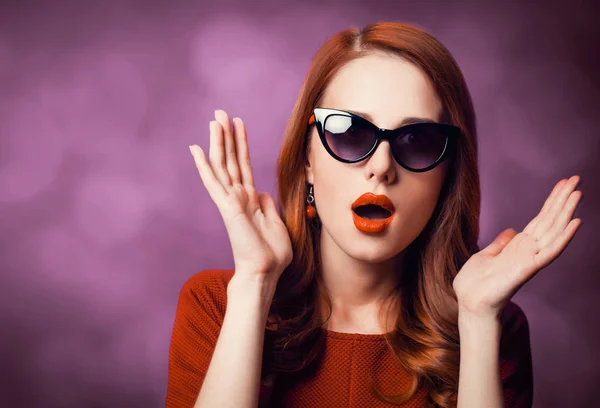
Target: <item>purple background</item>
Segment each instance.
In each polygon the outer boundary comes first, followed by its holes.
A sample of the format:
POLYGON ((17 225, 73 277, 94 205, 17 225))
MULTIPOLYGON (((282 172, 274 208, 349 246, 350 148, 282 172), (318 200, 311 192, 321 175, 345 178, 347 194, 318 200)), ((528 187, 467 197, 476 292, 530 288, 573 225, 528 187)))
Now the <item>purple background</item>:
POLYGON ((208 124, 217 108, 246 121, 257 189, 275 194, 275 165, 284 128, 314 52, 329 36, 342 29, 382 20, 405 21, 427 29, 447 46, 461 66, 473 96, 478 119, 482 195, 481 246, 485 246, 504 228, 522 229, 536 214, 559 178, 581 174, 584 197, 575 214, 585 222, 563 254, 512 298, 525 310, 530 324, 535 380, 535 407, 580 407, 595 401, 599 382, 598 241, 598 135, 600 95, 599 28, 592 5, 583 2, 539 3, 391 2, 247 2, 239 1, 201 2, 188 1, 2 2, 0 6, 0 253, 1 282, 0 405, 14 407, 161 407, 166 393, 168 350, 178 294, 185 280, 202 269, 234 267, 228 237, 218 211, 205 190, 187 146, 196 142, 208 152, 208 124))

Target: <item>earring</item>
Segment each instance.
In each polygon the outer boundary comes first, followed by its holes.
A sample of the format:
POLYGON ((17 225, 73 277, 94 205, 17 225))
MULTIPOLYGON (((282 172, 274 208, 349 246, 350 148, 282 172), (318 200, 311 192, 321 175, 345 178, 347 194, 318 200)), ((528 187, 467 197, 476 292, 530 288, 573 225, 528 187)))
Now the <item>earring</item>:
POLYGON ((313 191, 313 187, 311 184, 307 199, 308 204, 306 208, 306 215, 309 220, 313 220, 316 215, 316 209, 312 204, 314 201, 313 191))

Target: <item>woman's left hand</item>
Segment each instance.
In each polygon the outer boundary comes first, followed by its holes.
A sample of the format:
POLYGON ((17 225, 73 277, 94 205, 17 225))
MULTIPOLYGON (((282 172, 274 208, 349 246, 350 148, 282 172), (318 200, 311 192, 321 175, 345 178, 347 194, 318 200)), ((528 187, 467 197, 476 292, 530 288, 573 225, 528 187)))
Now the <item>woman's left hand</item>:
POLYGON ((581 223, 579 218, 570 220, 583 194, 575 188, 581 179, 576 175, 567 180, 564 179, 558 182, 544 204, 538 215, 519 233, 510 228, 500 233, 491 244, 469 258, 453 280, 453 288, 457 296, 460 312, 484 318, 499 318, 501 311, 515 293, 528 281, 560 255, 572 239, 581 223))

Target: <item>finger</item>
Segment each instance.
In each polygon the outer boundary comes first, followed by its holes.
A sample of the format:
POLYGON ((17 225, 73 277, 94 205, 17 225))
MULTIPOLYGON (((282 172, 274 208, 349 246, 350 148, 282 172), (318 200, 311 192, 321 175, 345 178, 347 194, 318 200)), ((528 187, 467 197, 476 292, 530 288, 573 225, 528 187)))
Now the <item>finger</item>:
POLYGON ((237 160, 240 167, 241 177, 241 183, 248 193, 250 202, 250 208, 255 209, 261 206, 255 189, 252 171, 250 162, 249 151, 247 141, 247 135, 243 121, 239 118, 233 118, 233 125, 235 128, 237 160))
POLYGON ((540 269, 548 265, 555 259, 560 256, 566 247, 570 242, 581 224, 581 219, 577 218, 572 220, 558 237, 548 245, 542 248, 534 257, 537 267, 540 269))
POLYGON ((254 182, 251 168, 248 145, 247 142, 247 136, 245 126, 242 120, 236 117, 233 121, 235 129, 237 158, 240 167, 242 184, 245 186, 250 186, 254 187, 254 182))
POLYGON ((206 157, 202 149, 197 144, 189 147, 202 180, 212 200, 217 204, 223 201, 228 194, 216 177, 210 165, 207 161, 206 157))
POLYGON ((541 239, 553 226, 558 215, 563 208, 570 194, 572 193, 579 181, 579 176, 576 175, 570 178, 564 185, 557 194, 546 214, 541 217, 536 227, 533 231, 532 235, 538 239, 541 239))
POLYGON ((581 191, 575 190, 569 197, 562 211, 558 215, 552 228, 543 236, 538 239, 540 247, 544 247, 554 241, 565 229, 571 220, 575 210, 582 196, 581 191))
POLYGON ((541 219, 545 216, 552 205, 559 191, 563 188, 564 184, 569 180, 563 179, 556 184, 548 197, 545 202, 542 208, 536 217, 525 227, 523 231, 529 235, 533 235, 533 234, 539 223, 541 219))
POLYGON ((580 176, 576 175, 570 178, 564 185, 564 186, 558 193, 556 197, 549 210, 549 212, 553 214, 557 214, 564 206, 567 200, 571 194, 575 189, 580 180, 580 176))
POLYGON ((262 211, 264 215, 272 221, 275 221, 280 218, 274 201, 272 197, 267 193, 260 193, 258 196, 260 202, 260 206, 262 211))
POLYGON ((228 171, 232 184, 240 184, 240 173, 236 153, 236 145, 232 134, 233 132, 228 116, 224 110, 215 110, 215 118, 220 124, 223 129, 224 136, 225 156, 226 167, 228 171))
POLYGON ((551 193, 545 202, 540 212, 542 214, 549 210, 553 203, 557 195, 568 181, 568 179, 562 179, 556 184, 551 193))
POLYGON ((217 121, 210 121, 209 125, 210 131, 210 144, 209 159, 215 175, 225 189, 231 186, 231 182, 229 176, 226 166, 224 150, 224 143, 222 129, 220 125, 217 121))
POLYGON ((579 202, 582 197, 582 191, 576 190, 570 194, 567 200, 563 209, 558 215, 556 219, 555 225, 560 231, 564 230, 570 221, 579 202))

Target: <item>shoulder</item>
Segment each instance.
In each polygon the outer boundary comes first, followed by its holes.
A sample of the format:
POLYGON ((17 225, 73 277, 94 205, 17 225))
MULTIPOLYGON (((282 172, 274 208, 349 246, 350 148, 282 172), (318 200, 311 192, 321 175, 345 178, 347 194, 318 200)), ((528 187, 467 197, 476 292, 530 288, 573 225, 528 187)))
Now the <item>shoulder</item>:
POLYGON ((512 301, 509 301, 506 306, 505 306, 501 315, 501 322, 503 330, 503 335, 509 335, 513 333, 521 331, 528 330, 528 320, 526 315, 522 308, 519 305, 512 301))
POLYGON ((218 269, 211 269, 198 272, 187 279, 183 285, 180 292, 179 302, 182 308, 205 309, 211 309, 215 314, 215 318, 224 315, 227 298, 227 287, 234 273, 234 270, 218 269))
POLYGON ((184 290, 193 292, 206 291, 210 291, 216 294, 226 294, 226 289, 234 273, 234 270, 220 269, 209 269, 198 272, 187 279, 182 288, 184 290))
POLYGON ((503 387, 504 400, 507 407, 531 407, 533 402, 533 367, 528 320, 522 308, 511 300, 505 307, 501 315, 502 329, 499 358, 500 366, 500 371, 503 387))
POLYGON ((530 346, 530 335, 528 319, 522 308, 516 303, 509 301, 502 312, 501 319, 502 331, 500 343, 500 355, 506 359, 517 358, 529 355, 531 353, 530 346))

